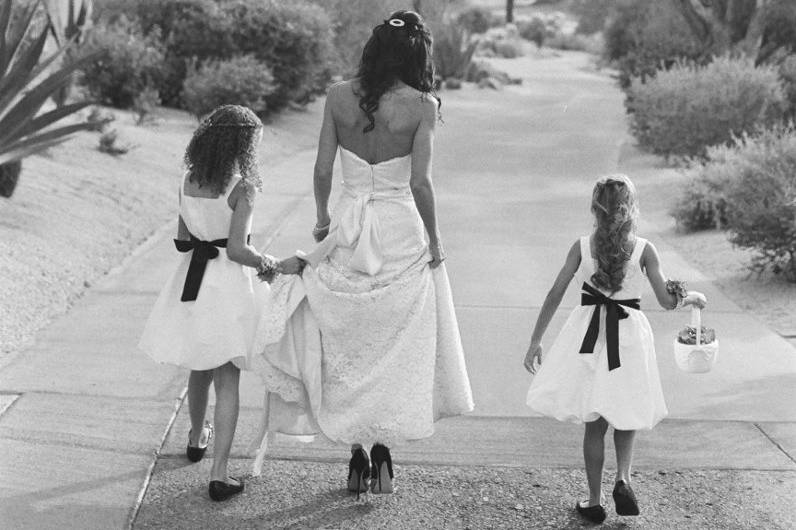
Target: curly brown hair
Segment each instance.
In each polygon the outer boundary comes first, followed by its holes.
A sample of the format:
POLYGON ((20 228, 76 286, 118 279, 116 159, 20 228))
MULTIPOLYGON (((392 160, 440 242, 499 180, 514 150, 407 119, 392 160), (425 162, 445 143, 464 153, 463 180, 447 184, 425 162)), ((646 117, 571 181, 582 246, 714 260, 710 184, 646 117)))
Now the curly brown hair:
POLYGON ((257 149, 263 124, 254 112, 245 106, 233 105, 224 105, 217 108, 203 119, 187 146, 184 158, 189 180, 198 184, 200 188, 209 187, 220 196, 225 193, 232 177, 236 171, 240 173, 248 190, 261 189, 262 183, 258 168, 257 149))
POLYGON ((639 210, 637 204, 635 187, 626 175, 618 174, 600 178, 596 183, 592 194, 591 210, 595 217, 594 243, 598 268, 590 279, 596 287, 615 293, 621 289, 625 275, 625 266, 632 253, 632 247, 628 249, 630 240, 635 233, 639 210))
POLYGON ((357 75, 361 92, 356 94, 359 98, 359 106, 367 116, 369 123, 363 130, 366 134, 375 128, 375 116, 381 97, 399 81, 425 94, 436 95, 434 88, 434 64, 432 58, 432 38, 420 15, 414 11, 400 10, 392 13, 386 21, 373 29, 372 34, 364 47, 357 75))

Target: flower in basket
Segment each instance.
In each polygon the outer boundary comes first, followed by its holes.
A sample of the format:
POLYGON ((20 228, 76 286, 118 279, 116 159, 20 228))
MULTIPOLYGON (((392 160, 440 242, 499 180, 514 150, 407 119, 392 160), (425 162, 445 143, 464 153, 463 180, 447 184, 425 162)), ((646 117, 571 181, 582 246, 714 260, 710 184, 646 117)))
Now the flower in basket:
MULTIPOLYGON (((688 345, 696 345, 696 328, 693 326, 687 326, 678 333, 677 342, 688 345)), ((700 344, 712 344, 716 339, 716 334, 714 329, 702 326, 701 331, 700 344)))

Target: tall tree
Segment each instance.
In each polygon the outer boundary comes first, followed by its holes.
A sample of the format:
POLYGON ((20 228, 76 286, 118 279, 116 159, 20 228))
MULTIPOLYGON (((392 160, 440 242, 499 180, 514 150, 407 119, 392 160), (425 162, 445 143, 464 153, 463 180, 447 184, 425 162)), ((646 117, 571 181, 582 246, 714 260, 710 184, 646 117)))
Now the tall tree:
POLYGON ((506 5, 506 23, 513 23, 514 19, 514 0, 507 0, 506 5))
POLYGON ((796 6, 792 0, 671 0, 682 15, 694 35, 702 44, 705 54, 718 54, 730 51, 738 51, 754 58, 759 63, 767 61, 780 49, 796 47, 796 6))

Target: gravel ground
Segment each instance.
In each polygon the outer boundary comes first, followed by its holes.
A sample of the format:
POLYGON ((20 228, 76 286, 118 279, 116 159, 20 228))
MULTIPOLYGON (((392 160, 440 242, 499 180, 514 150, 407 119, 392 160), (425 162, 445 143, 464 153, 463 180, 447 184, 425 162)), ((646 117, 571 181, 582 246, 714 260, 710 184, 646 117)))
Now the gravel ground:
MULTIPOLYGON (((585 476, 581 469, 539 469, 486 467, 396 466, 396 492, 392 495, 369 495, 358 502, 344 488, 346 464, 285 461, 266 461, 262 477, 247 479, 245 493, 219 505, 209 500, 206 492, 210 461, 191 466, 183 457, 160 460, 134 528, 335 528, 358 529, 387 528, 404 529, 427 528, 579 528, 593 526, 581 520, 574 510, 574 503, 585 490, 585 476)), ((793 528, 796 523, 791 507, 796 484, 796 472, 713 470, 664 471, 646 470, 633 474, 633 483, 642 512, 639 517, 618 517, 613 511, 610 477, 606 472, 607 519, 603 528, 681 529, 692 528, 708 529, 793 528)), ((231 468, 244 474, 251 461, 239 460, 231 468)))
MULTIPOLYGON (((119 143, 134 146, 126 155, 115 157, 98 152, 99 133, 83 133, 40 156, 33 156, 23 161, 23 170, 15 195, 10 199, 0 199, 0 365, 10 360, 14 354, 31 343, 35 333, 56 316, 65 312, 90 285, 124 260, 133 250, 165 224, 174 222, 176 214, 176 191, 182 171, 182 155, 197 122, 186 113, 162 108, 152 125, 135 126, 131 114, 106 108, 117 117, 110 127, 119 131, 119 143)), ((267 183, 267 166, 316 144, 323 103, 320 99, 303 111, 283 113, 266 126, 260 159, 267 183)))

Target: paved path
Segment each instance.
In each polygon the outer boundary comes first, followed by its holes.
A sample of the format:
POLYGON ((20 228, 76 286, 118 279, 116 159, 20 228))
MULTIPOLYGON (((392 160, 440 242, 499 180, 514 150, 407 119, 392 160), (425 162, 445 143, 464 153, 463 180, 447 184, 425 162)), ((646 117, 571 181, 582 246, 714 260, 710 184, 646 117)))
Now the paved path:
MULTIPOLYGON (((620 95, 606 75, 588 71, 584 57, 574 54, 561 59, 508 61, 500 65, 526 78, 524 87, 508 89, 487 98, 475 88, 443 93, 444 124, 438 136, 435 176, 444 239, 450 258, 449 267, 477 408, 471 416, 441 421, 435 438, 395 450, 407 474, 424 483, 426 465, 471 466, 476 464, 541 469, 552 492, 568 488, 573 471, 550 472, 550 468, 580 468, 580 427, 533 417, 523 404, 529 378, 520 365, 538 308, 572 240, 590 229, 588 206, 593 178, 620 167, 619 152, 627 136, 620 95)), ((219 511, 210 510, 204 500, 208 462, 192 467, 182 458, 188 427, 186 407, 179 409, 186 373, 149 362, 133 349, 145 317, 171 265, 170 232, 155 240, 42 334, 36 345, 0 371, 3 392, 22 395, 0 418, 0 450, 15 457, 0 462, 0 521, 11 521, 11 527, 48 528, 69 520, 74 528, 123 527, 136 510, 137 496, 148 476, 154 450, 161 456, 137 522, 143 528, 223 516, 243 527, 265 524, 270 509, 297 527, 326 520, 333 526, 373 510, 338 506, 338 492, 324 493, 342 472, 346 451, 318 444, 299 446, 275 443, 273 457, 322 462, 294 468, 268 464, 266 477, 251 482, 246 499, 219 511), (274 493, 282 480, 289 491, 301 490, 291 499, 274 493), (296 518, 302 509, 312 509, 316 519, 296 518)), ((656 239, 651 225, 642 224, 642 233, 657 243, 670 276, 692 279, 691 285, 708 293, 711 319, 722 341, 720 364, 714 372, 696 377, 678 372, 671 357, 671 339, 688 315, 654 310, 648 291, 645 306, 653 325, 671 418, 638 439, 638 469, 694 469, 763 470, 758 484, 767 484, 772 472, 788 478, 770 491, 779 499, 793 484, 796 450, 796 412, 790 404, 796 384, 795 349, 725 297, 683 257, 656 239)), ((277 164, 264 163, 267 194, 258 201, 255 242, 278 255, 309 247, 314 208, 311 195, 312 148, 308 148, 277 164)), ((235 447, 235 470, 246 472, 245 447, 257 423, 263 387, 249 374, 242 379, 242 411, 235 447)), ((664 205, 656 203, 656 172, 638 172, 645 218, 660 222, 664 205)), ((458 510, 454 505, 407 497, 403 510, 424 502, 418 513, 432 526, 458 510)), ((553 337, 578 294, 572 287, 549 332, 553 337)), ((692 477, 693 483, 721 491, 720 478, 713 474, 692 477)), ((512 472, 514 493, 528 488, 520 474, 512 472)), ((374 513, 358 522, 391 526, 374 513)), ((478 528, 488 523, 463 516, 478 528)), ((579 491, 566 491, 566 503, 579 491)), ((539 520, 556 527, 555 518, 539 520)), ((435 497, 442 486, 429 486, 435 497)))

